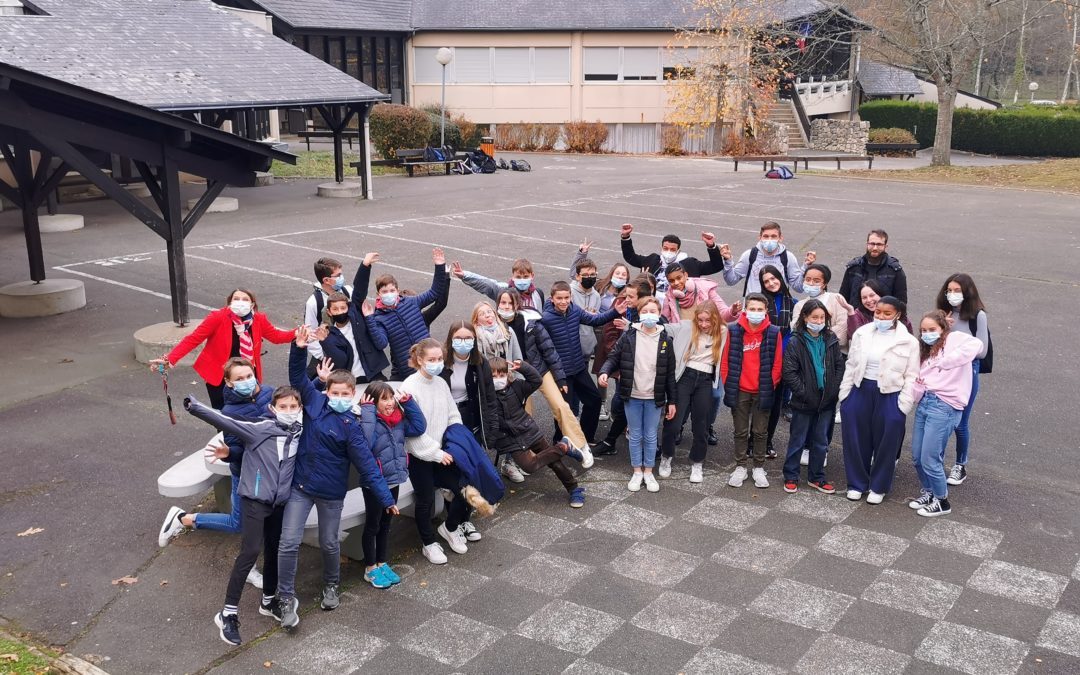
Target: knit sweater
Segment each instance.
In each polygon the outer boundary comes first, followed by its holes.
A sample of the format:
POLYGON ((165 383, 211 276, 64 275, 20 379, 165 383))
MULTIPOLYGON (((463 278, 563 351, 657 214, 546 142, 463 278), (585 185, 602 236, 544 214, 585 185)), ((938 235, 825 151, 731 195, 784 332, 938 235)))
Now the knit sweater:
POLYGON ((407 438, 405 442, 408 453, 423 461, 438 462, 442 459, 443 445, 443 437, 448 426, 452 424, 460 424, 462 420, 447 384, 441 377, 427 377, 425 373, 416 372, 403 380, 400 390, 410 394, 416 401, 428 425, 423 435, 407 438))

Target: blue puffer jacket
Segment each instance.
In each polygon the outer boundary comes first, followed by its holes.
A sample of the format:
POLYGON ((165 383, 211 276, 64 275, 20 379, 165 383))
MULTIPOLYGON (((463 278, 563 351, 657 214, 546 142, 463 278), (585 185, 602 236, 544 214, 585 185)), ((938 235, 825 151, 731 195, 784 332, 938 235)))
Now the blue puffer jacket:
POLYGON ((391 494, 366 440, 359 422, 352 412, 337 413, 329 408, 327 396, 316 389, 306 374, 307 351, 294 345, 290 349, 289 364, 290 384, 300 392, 304 411, 303 430, 293 478, 293 486, 313 497, 330 500, 345 499, 350 463, 357 468, 361 485, 372 490, 378 497, 384 509, 396 503, 391 494))
POLYGON ((414 437, 422 435, 426 430, 426 421, 422 412, 417 403, 411 398, 403 404, 403 420, 392 428, 376 415, 376 404, 365 404, 361 406, 360 424, 363 432, 386 482, 390 486, 400 485, 408 480, 408 456, 404 445, 406 437, 414 437))
POLYGON ((432 288, 416 296, 400 296, 397 304, 393 307, 387 307, 377 300, 375 313, 366 319, 373 345, 379 350, 390 347, 392 369, 390 379, 396 381, 401 381, 416 371, 408 365, 409 351, 414 344, 430 336, 429 328, 423 317, 422 308, 436 301, 449 287, 449 278, 445 271, 445 265, 436 265, 432 288))
POLYGON ((561 361, 567 379, 586 369, 587 365, 581 346, 579 330, 581 324, 592 326, 601 326, 619 317, 618 311, 613 308, 606 312, 594 315, 585 312, 572 303, 565 313, 558 312, 552 301, 548 300, 545 304, 542 316, 542 324, 549 334, 561 361))
MULTIPOLYGON (((224 405, 222 409, 223 413, 235 419, 254 421, 263 419, 268 413, 268 407, 271 403, 274 388, 262 383, 252 396, 244 397, 239 394, 231 387, 224 386, 224 405)), ((226 433, 223 438, 230 451, 226 460, 230 465, 230 469, 233 476, 240 478, 244 448, 239 438, 234 435, 226 433)))

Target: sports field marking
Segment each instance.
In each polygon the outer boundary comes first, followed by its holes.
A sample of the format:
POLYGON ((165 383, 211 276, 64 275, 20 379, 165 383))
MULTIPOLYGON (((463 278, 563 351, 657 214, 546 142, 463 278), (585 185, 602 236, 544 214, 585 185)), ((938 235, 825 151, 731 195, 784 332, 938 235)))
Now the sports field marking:
MULTIPOLYGON (((726 199, 719 199, 703 197, 694 197, 683 194, 660 195, 656 194, 646 194, 643 189, 641 196, 669 196, 678 199, 682 199, 695 201, 699 201, 749 205, 771 208, 793 209, 807 211, 839 213, 868 215, 870 213, 866 211, 824 208, 818 208, 798 205, 782 204, 772 204, 768 203, 726 199)), ((697 189, 688 187, 687 189, 697 189)))
MULTIPOLYGON (((446 251, 455 251, 468 254, 499 259, 512 262, 518 258, 504 256, 468 249, 408 238, 389 235, 378 232, 372 232, 368 231, 363 233, 369 236, 375 236, 403 242, 419 244, 427 246, 440 248, 446 251)), ((533 263, 537 266, 541 266, 562 271, 567 268, 563 266, 550 265, 543 263, 533 263)))
MULTIPOLYGON (((440 222, 434 222, 419 218, 415 222, 436 226, 467 230, 480 233, 492 234, 519 239, 571 246, 580 247, 580 242, 570 242, 542 237, 534 237, 517 233, 486 229, 452 223, 440 222)), ((620 250, 606 248, 593 245, 590 250, 598 251, 602 251, 621 254, 620 250)), ((456 216, 439 216, 439 218, 448 219, 456 218, 456 216)))
MULTIPOLYGON (((625 201, 617 201, 600 198, 590 198, 590 201, 605 203, 612 203, 653 208, 672 209, 705 213, 712 215, 758 219, 766 218, 769 216, 762 214, 752 214, 734 213, 718 211, 711 209, 705 209, 668 205, 649 204, 645 203, 625 201)), ((823 221, 810 220, 794 218, 785 218, 784 220, 788 222, 811 224, 827 224, 823 221)))
MULTIPOLYGON (((116 286, 161 298, 171 302, 171 295, 165 294, 142 287, 122 282, 109 279, 77 270, 71 269, 69 265, 53 266, 52 269, 62 273, 71 274, 107 284, 116 286)), ((208 311, 212 311, 219 308, 208 306, 189 300, 189 306, 194 307, 208 311)), ((77 265, 85 263, 73 263, 77 265)))
MULTIPOLYGON (((714 223, 707 223, 656 218, 643 216, 638 214, 610 213, 552 206, 539 205, 534 208, 540 208, 563 211, 594 215, 601 215, 626 219, 627 222, 634 221, 650 221, 678 225, 687 225, 707 231, 718 230, 726 230, 754 234, 758 234, 758 229, 741 228, 718 225, 714 223)), ((759 219, 767 219, 767 216, 759 215, 753 217, 759 219)), ((824 223, 813 221, 820 225, 824 223)), ((811 221, 797 221, 801 222, 813 222, 811 221)))
MULTIPOLYGON (((785 192, 781 195, 786 198, 813 199, 836 201, 866 204, 877 205, 902 206, 908 206, 908 204, 902 203, 871 200, 864 200, 798 193, 793 193, 785 192)), ((757 191, 750 191, 740 190, 740 194, 748 194, 758 196, 777 196, 777 193, 768 193, 757 191)), ((683 186, 689 189, 715 191, 722 188, 707 186, 696 187, 692 186, 683 186)))
MULTIPOLYGON (((365 257, 335 251, 331 251, 325 248, 313 247, 287 242, 278 241, 269 237, 261 240, 272 244, 336 256, 336 257, 362 261, 365 257)), ((430 276, 433 270, 423 271, 390 263, 380 260, 377 265, 430 276)), ((313 285, 313 281, 308 283, 313 285)))

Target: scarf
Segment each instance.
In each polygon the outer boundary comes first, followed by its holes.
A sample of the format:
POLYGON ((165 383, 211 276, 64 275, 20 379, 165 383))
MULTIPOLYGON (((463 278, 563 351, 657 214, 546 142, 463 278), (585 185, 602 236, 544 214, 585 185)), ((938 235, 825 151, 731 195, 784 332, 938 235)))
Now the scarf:
POLYGON ((388 415, 385 415, 379 412, 376 413, 378 418, 388 425, 391 428, 399 424, 403 418, 403 414, 402 410, 399 406, 395 406, 392 413, 388 415))
POLYGON ((476 326, 476 336, 481 353, 487 358, 491 358, 497 356, 504 358, 508 358, 508 353, 509 332, 497 321, 492 327, 476 326))
POLYGON ((814 369, 818 388, 820 390, 824 390, 824 378, 825 356, 826 347, 824 339, 820 334, 816 337, 805 331, 801 336, 809 351, 814 369))
POLYGON ((234 328, 239 338, 239 349, 241 357, 254 363, 254 355, 253 342, 251 336, 251 325, 253 318, 253 314, 249 314, 248 317, 242 319, 230 311, 234 328))
MULTIPOLYGON (((538 309, 534 306, 533 295, 536 291, 535 284, 530 284, 529 288, 523 292, 519 291, 522 308, 538 309)), ((514 283, 514 279, 510 279, 508 283, 508 287, 516 290, 516 287, 514 283)))

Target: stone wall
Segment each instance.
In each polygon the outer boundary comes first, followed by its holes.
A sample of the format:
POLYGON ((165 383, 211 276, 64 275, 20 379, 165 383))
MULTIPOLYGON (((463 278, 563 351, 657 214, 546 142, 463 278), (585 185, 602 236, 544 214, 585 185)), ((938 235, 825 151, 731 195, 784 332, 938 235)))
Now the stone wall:
POLYGON ((864 154, 869 132, 869 122, 864 122, 828 119, 816 119, 811 121, 811 134, 810 145, 811 149, 847 153, 864 154))
POLYGON ((787 154, 789 147, 788 129, 786 125, 773 122, 769 120, 765 120, 760 123, 756 137, 756 139, 760 145, 759 151, 765 154, 787 154))

